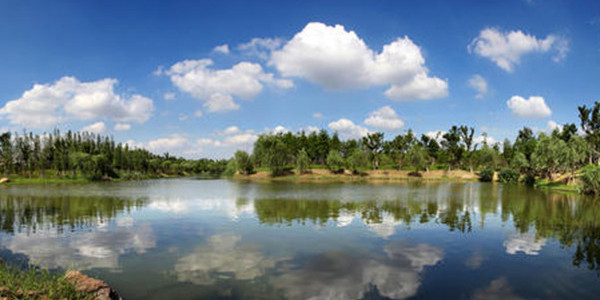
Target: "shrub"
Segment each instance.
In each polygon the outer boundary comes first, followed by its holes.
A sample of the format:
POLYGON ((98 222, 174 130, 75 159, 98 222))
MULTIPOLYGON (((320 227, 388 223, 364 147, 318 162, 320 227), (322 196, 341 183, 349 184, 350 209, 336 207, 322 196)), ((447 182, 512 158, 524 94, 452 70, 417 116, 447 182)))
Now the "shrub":
POLYGON ((581 178, 583 183, 582 192, 590 194, 596 194, 600 193, 600 166, 595 166, 593 167, 585 167, 583 175, 581 178))
POLYGON ((340 173, 344 168, 344 160, 341 156, 338 151, 335 150, 331 150, 328 155, 326 161, 327 165, 329 169, 330 170, 335 173, 340 173))
POLYGON ((479 176, 479 180, 482 182, 491 182, 493 179, 494 174, 494 170, 490 168, 487 168, 480 171, 479 176))
POLYGON ((516 170, 506 168, 508 169, 502 169, 498 174, 498 179, 500 182, 507 183, 517 183, 519 179, 520 175, 520 173, 516 170))

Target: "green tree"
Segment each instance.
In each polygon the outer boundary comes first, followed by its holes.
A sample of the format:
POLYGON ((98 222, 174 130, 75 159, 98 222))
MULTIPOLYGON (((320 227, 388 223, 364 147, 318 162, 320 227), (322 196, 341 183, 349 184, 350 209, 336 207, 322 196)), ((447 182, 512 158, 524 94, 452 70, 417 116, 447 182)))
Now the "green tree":
POLYGON ((368 158, 367 154, 363 151, 357 148, 353 152, 347 159, 347 168, 353 172, 354 173, 358 173, 361 169, 366 167, 368 163, 368 158))
POLYGON ((307 172, 310 166, 310 160, 306 151, 303 147, 298 153, 297 157, 296 158, 296 168, 299 174, 303 174, 307 172))
POLYGON ((368 150, 369 158, 371 162, 372 167, 375 171, 379 166, 379 154, 381 153, 383 144, 384 134, 380 132, 376 132, 374 133, 370 133, 365 137, 363 137, 362 142, 363 146, 368 150))
POLYGON ((239 150, 235 152, 234 157, 236 165, 236 169, 240 174, 244 175, 248 175, 254 173, 254 167, 253 162, 250 156, 247 152, 240 150, 239 150))
POLYGON ((337 173, 343 171, 344 165, 344 160, 337 150, 331 150, 328 155, 327 158, 327 165, 330 171, 337 173))
POLYGON ((419 143, 414 143, 408 150, 406 154, 407 162, 415 168, 415 172, 417 173, 421 170, 425 170, 427 165, 428 159, 428 154, 423 145, 419 143))

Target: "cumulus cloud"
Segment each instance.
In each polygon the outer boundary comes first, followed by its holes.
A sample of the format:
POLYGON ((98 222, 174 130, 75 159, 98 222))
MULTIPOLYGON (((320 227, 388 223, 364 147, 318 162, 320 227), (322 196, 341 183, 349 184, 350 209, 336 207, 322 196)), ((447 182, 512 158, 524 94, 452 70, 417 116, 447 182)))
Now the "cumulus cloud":
POLYGON ((107 132, 107 128, 104 122, 97 122, 92 124, 91 124, 82 128, 81 131, 99 134, 102 134, 107 132))
POLYGON ((515 30, 507 32, 502 32, 495 28, 485 28, 480 33, 468 46, 468 51, 489 59, 499 67, 508 72, 512 72, 515 66, 520 64, 522 56, 532 53, 545 53, 551 51, 556 52, 552 59, 557 63, 565 58, 569 50, 569 42, 563 37, 549 34, 546 38, 542 39, 532 35, 524 33, 520 30, 515 30))
POLYGON ((506 253, 513 255, 521 252, 527 255, 538 255, 542 248, 546 243, 547 239, 543 238, 537 238, 533 233, 519 234, 514 233, 510 235, 506 241, 504 242, 504 246, 506 250, 506 253))
POLYGON ((212 285, 218 280, 228 279, 243 280, 250 280, 258 277, 264 275, 266 270, 274 268, 277 262, 283 260, 283 258, 270 258, 266 257, 251 245, 242 243, 242 236, 234 235, 214 235, 208 238, 208 244, 204 245, 198 246, 194 252, 177 260, 174 270, 178 280, 185 282, 190 282, 200 285, 212 285))
POLYGON ((491 146, 497 143, 496 139, 495 139, 492 137, 485 135, 478 135, 474 140, 474 144, 481 144, 486 143, 486 144, 491 146))
POLYGON ((126 131, 131 129, 131 125, 126 123, 117 123, 116 125, 115 123, 114 129, 117 131, 126 131))
POLYGON ((475 98, 481 99, 485 96, 488 90, 488 83, 481 75, 477 74, 471 77, 468 82, 469 87, 471 87, 476 93, 475 98))
POLYGON ((433 266, 440 262, 443 256, 443 250, 425 244, 409 245, 398 243, 389 243, 383 249, 384 255, 353 255, 348 253, 332 252, 326 252, 309 258, 304 265, 292 267, 274 277, 270 281, 274 286, 284 291, 287 299, 360 299, 373 287, 377 288, 382 297, 396 299, 404 299, 415 295, 421 284, 421 276, 426 266, 433 266))
POLYGON ((314 113, 313 113, 312 117, 318 120, 322 120, 324 118, 323 114, 319 113, 320 112, 316 112, 314 113))
POLYGON ((384 106, 379 109, 374 111, 370 113, 368 118, 364 120, 365 124, 376 128, 385 130, 396 131, 404 127, 404 122, 390 106, 384 106))
POLYGON ((547 123, 546 131, 550 133, 557 129, 560 131, 562 130, 562 125, 560 125, 554 121, 553 120, 549 120, 547 123))
POLYGON ((160 138, 148 141, 147 143, 142 144, 142 147, 147 149, 155 153, 172 152, 177 152, 181 151, 185 149, 189 146, 189 141, 187 137, 183 135, 175 134, 166 137, 160 138))
POLYGON ((407 37, 398 38, 393 42, 384 46, 382 51, 378 53, 368 47, 362 39, 353 31, 348 31, 341 25, 329 26, 322 23, 314 22, 308 24, 280 49, 273 52, 271 56, 271 62, 279 71, 283 75, 289 77, 301 77, 330 89, 368 88, 374 86, 389 86, 385 93, 386 97, 397 100, 442 98, 448 95, 448 85, 446 81, 436 77, 429 76, 429 71, 425 66, 425 61, 420 48, 407 37))
POLYGON ((118 220, 111 230, 101 230, 101 226, 108 226, 106 223, 99 224, 88 231, 74 233, 64 236, 58 237, 57 233, 41 229, 33 233, 17 233, 9 237, 3 237, 0 241, 5 247, 14 253, 20 253, 25 255, 35 264, 45 268, 75 268, 79 269, 106 268, 118 270, 120 265, 119 260, 120 256, 132 252, 140 254, 156 246, 156 237, 151 227, 147 224, 136 225, 132 220, 118 220))
POLYGON ((213 51, 218 53, 225 54, 229 54, 230 51, 229 48, 228 44, 223 44, 225 45, 220 45, 213 48, 213 51))
POLYGON ((239 105, 234 101, 234 97, 247 100, 252 99, 263 90, 264 84, 281 88, 289 88, 293 87, 293 83, 289 80, 276 78, 272 73, 265 73, 260 65, 255 63, 243 62, 236 64, 232 68, 216 70, 209 68, 213 65, 213 61, 209 59, 203 59, 199 60, 187 60, 176 63, 170 69, 165 72, 170 78, 173 84, 182 91, 188 93, 197 99, 204 100, 204 106, 208 112, 221 112, 239 109, 239 105))
POLYGON ((345 118, 342 118, 338 120, 328 124, 328 128, 336 132, 343 138, 347 139, 356 138, 360 138, 367 135, 370 131, 366 128, 356 124, 350 120, 345 118))
POLYGON ((514 115, 519 117, 536 119, 537 118, 543 118, 548 117, 553 113, 550 109, 546 104, 544 98, 540 96, 531 96, 527 99, 517 95, 510 98, 507 102, 507 105, 514 115))
POLYGON ((443 139, 443 135, 447 132, 443 131, 439 131, 439 130, 437 131, 430 131, 424 134, 426 135, 426 136, 439 142, 443 139))
POLYGON ((118 81, 114 79, 105 79, 89 82, 81 82, 74 77, 66 76, 51 84, 35 84, 31 89, 24 92, 21 98, 7 102, 4 107, 0 108, 0 116, 4 116, 13 124, 35 128, 45 128, 52 127, 61 122, 72 120, 79 120, 88 121, 98 119, 120 121, 130 121, 142 123, 150 118, 154 109, 152 100, 137 94, 127 97, 116 94, 114 88, 118 81))
POLYGON ((238 50, 247 55, 251 56, 255 56, 260 58, 264 60, 267 60, 271 52, 281 47, 283 40, 278 38, 253 38, 251 41, 238 45, 238 50))

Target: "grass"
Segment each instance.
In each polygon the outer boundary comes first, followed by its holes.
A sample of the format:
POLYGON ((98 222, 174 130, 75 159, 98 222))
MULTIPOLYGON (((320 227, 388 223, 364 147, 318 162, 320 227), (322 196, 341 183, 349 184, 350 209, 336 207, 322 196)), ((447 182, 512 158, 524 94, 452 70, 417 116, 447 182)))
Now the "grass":
POLYGON ((546 189, 554 191, 569 192, 576 193, 580 193, 580 187, 577 185, 570 185, 564 184, 564 181, 560 180, 555 181, 551 181, 547 179, 543 179, 536 182, 534 186, 537 188, 546 189))
POLYGON ((76 291, 74 287, 67 282, 64 278, 64 273, 60 272, 51 272, 45 269, 31 267, 26 270, 17 269, 4 263, 0 263, 0 298, 5 299, 94 299, 93 295, 88 294, 76 291))
MULTIPOLYGON (((0 185, 11 185, 34 184, 54 184, 77 183, 88 183, 101 181, 99 180, 94 180, 88 177, 79 175, 71 176, 72 175, 62 176, 56 175, 52 172, 48 172, 42 176, 37 173, 30 177, 26 176, 14 175, 5 176, 0 174, 0 178, 5 177, 9 179, 9 183, 4 183, 0 185)), ((139 180, 147 179, 168 178, 173 178, 185 176, 189 176, 189 174, 184 174, 180 175, 176 174, 163 174, 147 175, 139 173, 129 172, 119 173, 120 178, 110 178, 109 181, 116 181, 139 180)))

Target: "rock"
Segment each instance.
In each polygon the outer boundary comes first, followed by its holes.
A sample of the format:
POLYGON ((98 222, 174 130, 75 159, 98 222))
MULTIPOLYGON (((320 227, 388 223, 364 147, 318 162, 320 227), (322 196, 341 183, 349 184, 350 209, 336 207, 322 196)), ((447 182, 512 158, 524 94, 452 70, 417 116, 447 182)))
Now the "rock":
POLYGON ((5 178, 1 178, 0 181, 0 183, 6 183, 10 182, 9 178, 3 177, 5 178))
POLYGON ((78 271, 70 271, 64 276, 67 282, 74 286, 75 290, 86 293, 94 295, 96 300, 122 300, 122 299, 115 290, 110 288, 104 281, 92 278, 87 276, 83 274, 78 271))

